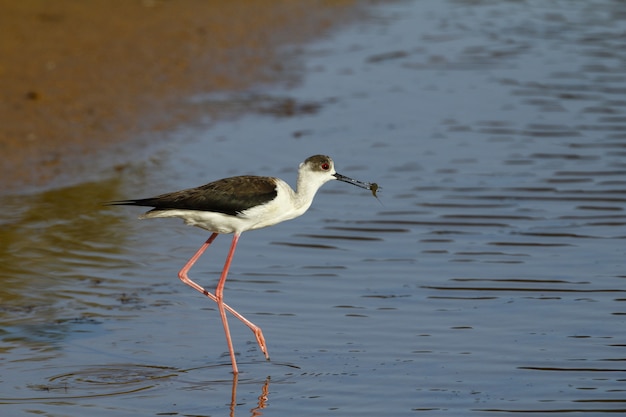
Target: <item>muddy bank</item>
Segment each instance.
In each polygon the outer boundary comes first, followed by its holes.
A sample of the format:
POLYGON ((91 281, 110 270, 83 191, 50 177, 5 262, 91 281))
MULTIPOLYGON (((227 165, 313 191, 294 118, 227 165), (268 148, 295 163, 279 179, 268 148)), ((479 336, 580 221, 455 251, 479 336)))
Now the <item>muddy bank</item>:
POLYGON ((130 152, 140 144, 132 139, 142 134, 167 130, 179 123, 200 118, 199 110, 185 104, 185 98, 194 93, 244 89, 254 84, 290 80, 296 76, 279 52, 281 46, 307 41, 354 17, 358 14, 353 1, 218 1, 156 1, 62 0, 51 2, 40 0, 13 1, 0 0, 0 25, 4 32, 0 39, 0 119, 0 150, 2 157, 0 168, 0 192, 13 192, 26 190, 33 186, 63 184, 67 179, 80 174, 99 153, 112 145, 124 141, 130 152))

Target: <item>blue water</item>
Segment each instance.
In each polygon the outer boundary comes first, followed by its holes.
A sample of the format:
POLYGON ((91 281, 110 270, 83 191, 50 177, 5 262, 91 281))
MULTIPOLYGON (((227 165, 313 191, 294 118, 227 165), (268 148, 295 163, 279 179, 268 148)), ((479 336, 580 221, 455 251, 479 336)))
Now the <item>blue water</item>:
MULTIPOLYGON (((0 395, 3 413, 18 415, 310 415, 601 415, 626 411, 626 269, 625 265, 626 141, 626 4, 615 1, 525 1, 482 2, 425 0, 372 6, 370 17, 315 43, 285 53, 304 70, 297 86, 258 86, 252 91, 190 97, 190 106, 205 106, 213 119, 207 125, 182 127, 150 156, 91 183, 24 197, 7 198, 3 234, 11 238, 3 251, 2 364, 0 395), (336 181, 323 186, 310 210, 299 219, 242 235, 226 287, 227 302, 263 328, 272 360, 267 363, 247 328, 230 319, 241 375, 234 381, 216 306, 179 282, 175 274, 209 235, 175 220, 136 220, 142 209, 99 206, 100 201, 150 196, 237 174, 275 174, 294 185, 298 163, 315 153, 331 154, 341 174, 382 185, 378 201, 368 192, 336 181)), ((231 239, 221 235, 189 274, 208 289, 216 284, 231 239)))

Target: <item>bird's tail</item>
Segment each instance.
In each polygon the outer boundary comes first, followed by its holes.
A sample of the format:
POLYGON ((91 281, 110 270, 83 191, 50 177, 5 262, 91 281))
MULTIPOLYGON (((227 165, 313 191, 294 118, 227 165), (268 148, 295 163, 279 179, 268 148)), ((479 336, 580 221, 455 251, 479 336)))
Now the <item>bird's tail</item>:
POLYGON ((104 202, 103 204, 108 206, 111 205, 125 205, 146 206, 153 206, 151 199, 139 199, 135 200, 123 200, 104 202))

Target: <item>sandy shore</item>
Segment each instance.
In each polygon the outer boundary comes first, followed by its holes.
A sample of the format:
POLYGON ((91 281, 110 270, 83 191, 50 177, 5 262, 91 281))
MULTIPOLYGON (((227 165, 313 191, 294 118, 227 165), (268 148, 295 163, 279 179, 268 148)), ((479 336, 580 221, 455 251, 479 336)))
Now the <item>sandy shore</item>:
POLYGON ((290 76, 278 51, 280 46, 307 41, 356 16, 354 1, 331 1, 247 0, 223 1, 188 0, 172 1, 142 0, 57 0, 53 2, 44 0, 0 0, 0 92, 0 150, 2 157, 0 168, 0 192, 15 192, 34 186, 62 185, 60 178, 81 174, 72 162, 94 157, 107 146, 125 141, 132 153, 134 137, 146 133, 167 130, 180 123, 202 117, 184 104, 184 99, 195 93, 225 90, 241 90, 258 83, 275 82, 290 76))

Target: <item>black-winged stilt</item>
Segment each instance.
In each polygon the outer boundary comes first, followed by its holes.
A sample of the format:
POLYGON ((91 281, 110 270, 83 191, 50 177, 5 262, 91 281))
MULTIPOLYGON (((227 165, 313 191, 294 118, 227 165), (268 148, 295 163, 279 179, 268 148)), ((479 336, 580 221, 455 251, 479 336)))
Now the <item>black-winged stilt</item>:
POLYGON ((180 217, 186 224, 199 227, 212 232, 209 238, 179 272, 178 276, 184 283, 208 297, 216 303, 221 316, 233 368, 233 373, 237 374, 238 370, 226 315, 227 310, 252 330, 265 357, 270 360, 262 330, 223 301, 223 292, 226 279, 239 238, 242 232, 270 226, 302 215, 310 206, 317 191, 322 185, 331 180, 340 180, 372 191, 373 195, 379 189, 377 184, 358 181, 342 175, 335 171, 333 160, 326 155, 315 155, 306 159, 299 167, 296 192, 283 180, 274 177, 252 176, 239 176, 221 179, 196 188, 192 188, 143 199, 116 201, 107 203, 113 205, 130 205, 154 207, 139 218, 151 218, 180 217), (228 255, 214 294, 208 291, 190 279, 187 274, 189 270, 218 235, 232 233, 233 237, 228 255))

